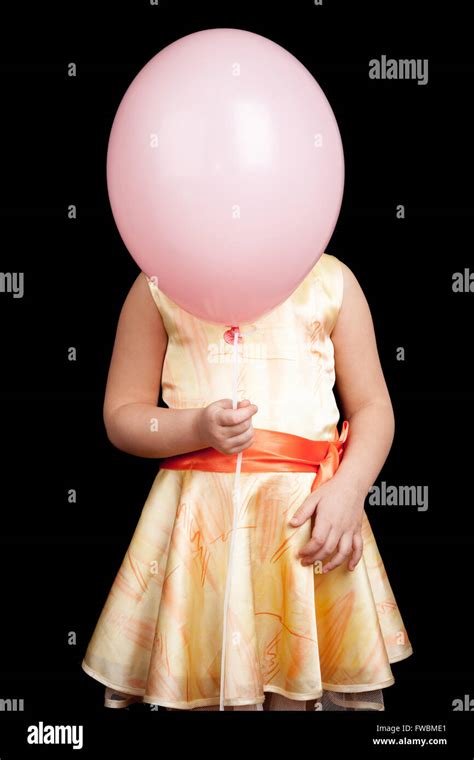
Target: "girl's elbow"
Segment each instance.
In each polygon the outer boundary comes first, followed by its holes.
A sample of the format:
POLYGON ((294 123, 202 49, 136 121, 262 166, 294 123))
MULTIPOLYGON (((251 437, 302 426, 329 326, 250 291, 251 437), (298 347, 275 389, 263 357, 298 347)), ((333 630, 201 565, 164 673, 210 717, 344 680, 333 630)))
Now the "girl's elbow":
POLYGON ((382 403, 383 412, 385 417, 385 426, 390 435, 390 447, 392 444, 394 439, 395 433, 395 416, 393 406, 391 401, 389 397, 382 403))
POLYGON ((103 417, 103 422, 107 437, 110 443, 116 448, 123 451, 122 437, 120 433, 120 426, 117 422, 116 410, 112 411, 108 410, 104 410, 103 417))

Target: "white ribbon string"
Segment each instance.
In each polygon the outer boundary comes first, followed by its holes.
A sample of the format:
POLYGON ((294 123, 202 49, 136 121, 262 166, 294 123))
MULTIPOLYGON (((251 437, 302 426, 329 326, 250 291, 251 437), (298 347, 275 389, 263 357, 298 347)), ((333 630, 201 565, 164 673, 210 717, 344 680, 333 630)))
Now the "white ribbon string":
MULTIPOLYGON (((223 632, 222 639, 221 668, 220 691, 220 710, 224 710, 225 690, 225 663, 227 632, 227 618, 231 587, 233 571, 234 548, 237 529, 240 498, 240 477, 242 458, 242 452, 238 452, 232 495, 233 507, 233 522, 231 536, 224 602, 223 632)), ((241 334, 237 328, 234 332, 233 355, 232 407, 232 409, 237 409, 238 358, 238 338, 241 334)))

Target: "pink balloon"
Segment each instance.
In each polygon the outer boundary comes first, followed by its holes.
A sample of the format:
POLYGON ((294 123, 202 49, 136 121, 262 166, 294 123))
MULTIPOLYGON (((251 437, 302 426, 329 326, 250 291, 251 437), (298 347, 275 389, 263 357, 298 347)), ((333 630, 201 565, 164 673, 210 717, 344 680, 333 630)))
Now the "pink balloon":
POLYGON ((324 251, 334 229, 341 207, 344 183, 344 161, 342 143, 336 119, 324 93, 308 70, 284 48, 260 35, 238 29, 216 28, 187 35, 166 47, 146 64, 125 92, 112 125, 107 154, 107 184, 112 211, 122 239, 141 270, 157 280, 158 287, 177 304, 195 316, 212 323, 240 326, 260 318, 285 300, 304 279, 324 251))

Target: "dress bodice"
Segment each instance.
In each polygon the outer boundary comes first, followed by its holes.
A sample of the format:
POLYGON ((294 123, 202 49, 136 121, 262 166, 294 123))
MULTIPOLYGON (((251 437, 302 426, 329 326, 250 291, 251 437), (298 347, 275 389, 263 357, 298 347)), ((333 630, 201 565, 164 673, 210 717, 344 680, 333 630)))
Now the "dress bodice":
MULTIPOLYGON (((316 440, 327 440, 333 437, 340 416, 333 391, 335 380, 334 347, 330 336, 342 303, 343 285, 341 262, 335 256, 324 253, 302 282, 284 302, 253 323, 238 325, 244 336, 238 347, 238 401, 247 398, 259 407, 252 420, 254 427, 286 432, 316 440)), ((152 279, 147 277, 152 296, 161 314, 168 338, 162 373, 162 398, 169 408, 201 407, 223 398, 231 398, 233 346, 223 339, 227 327, 206 322, 190 314, 166 296, 152 279)))

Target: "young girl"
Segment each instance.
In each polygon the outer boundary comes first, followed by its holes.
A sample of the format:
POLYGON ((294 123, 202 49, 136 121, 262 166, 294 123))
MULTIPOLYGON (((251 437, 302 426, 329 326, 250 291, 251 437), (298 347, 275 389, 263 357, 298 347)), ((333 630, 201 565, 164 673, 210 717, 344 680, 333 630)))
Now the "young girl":
POLYGON ((230 398, 233 346, 222 337, 226 328, 196 319, 161 292, 152 278, 140 273, 127 296, 119 320, 104 402, 104 420, 109 440, 120 450, 139 456, 160 459, 160 467, 81 664, 85 672, 106 686, 105 705, 120 708, 137 701, 172 709, 245 710, 384 709, 382 689, 395 683, 390 665, 413 652, 364 509, 364 502, 387 457, 394 435, 393 410, 380 364, 369 306, 354 274, 336 257, 325 253, 288 299, 252 325, 240 325, 237 409, 230 398), (237 528, 233 531, 233 472, 239 451, 243 453, 237 528), (236 533, 225 641, 223 617, 231 535, 236 533), (340 418, 333 391, 335 380, 345 419, 340 435, 336 426, 340 418), (160 384, 166 408, 157 406, 160 384))

